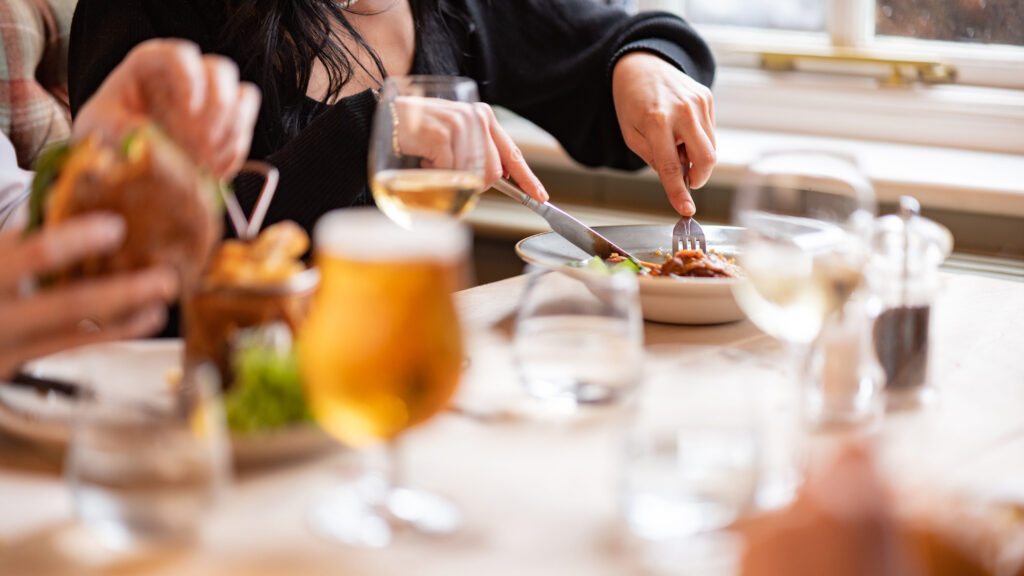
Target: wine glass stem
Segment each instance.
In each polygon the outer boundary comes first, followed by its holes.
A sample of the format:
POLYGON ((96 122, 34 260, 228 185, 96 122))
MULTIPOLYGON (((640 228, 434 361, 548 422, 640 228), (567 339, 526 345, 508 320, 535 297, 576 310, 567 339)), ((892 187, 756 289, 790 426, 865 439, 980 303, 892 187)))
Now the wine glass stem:
POLYGON ((806 408, 809 393, 808 385, 810 345, 796 342, 784 342, 781 354, 784 368, 790 375, 785 389, 779 391, 774 417, 778 419, 773 424, 772 428, 779 432, 776 459, 767 475, 763 505, 767 508, 777 508, 791 503, 801 482, 807 459, 807 444, 806 408))
POLYGON ((787 342, 785 346, 785 352, 787 364, 792 367, 792 385, 794 386, 800 437, 797 441, 802 441, 802 437, 807 431, 811 419, 810 409, 811 397, 814 391, 809 388, 812 384, 811 372, 813 368, 810 364, 811 358, 812 344, 793 342, 787 342))

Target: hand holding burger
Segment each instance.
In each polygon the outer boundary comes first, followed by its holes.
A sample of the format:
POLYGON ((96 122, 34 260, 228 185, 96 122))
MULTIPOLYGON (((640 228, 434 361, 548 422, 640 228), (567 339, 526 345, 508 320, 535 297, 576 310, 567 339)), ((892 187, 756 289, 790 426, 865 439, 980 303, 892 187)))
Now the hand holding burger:
POLYGON ((215 195, 218 180, 233 176, 247 156, 259 104, 259 95, 253 86, 238 81, 237 67, 227 58, 201 54, 196 46, 184 41, 154 40, 134 48, 80 112, 73 131, 74 141, 62 152, 51 153, 51 167, 38 174, 30 204, 34 230, 25 235, 10 233, 0 236, 0 253, 6 254, 0 272, 0 316, 6 320, 0 342, 0 378, 5 377, 26 360, 69 347, 106 340, 138 337, 155 332, 164 322, 164 305, 175 298, 182 282, 195 277, 221 233, 215 195), (57 281, 35 284, 41 274, 57 281))

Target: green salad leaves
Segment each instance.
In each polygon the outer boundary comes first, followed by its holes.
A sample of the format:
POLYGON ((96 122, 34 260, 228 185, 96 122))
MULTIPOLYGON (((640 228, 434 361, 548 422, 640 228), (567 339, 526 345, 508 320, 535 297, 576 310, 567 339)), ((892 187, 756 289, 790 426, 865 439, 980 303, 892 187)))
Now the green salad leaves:
POLYGON ((276 346, 256 338, 246 338, 237 346, 233 364, 234 386, 225 394, 224 403, 228 426, 234 432, 246 433, 264 431, 312 421, 312 417, 305 399, 299 363, 293 346, 276 346))
POLYGON ((605 275, 609 275, 621 272, 628 272, 636 274, 648 274, 647 270, 640 267, 630 260, 624 260, 610 266, 602 259, 598 255, 591 258, 580 262, 572 262, 565 265, 582 269, 599 274, 605 275))

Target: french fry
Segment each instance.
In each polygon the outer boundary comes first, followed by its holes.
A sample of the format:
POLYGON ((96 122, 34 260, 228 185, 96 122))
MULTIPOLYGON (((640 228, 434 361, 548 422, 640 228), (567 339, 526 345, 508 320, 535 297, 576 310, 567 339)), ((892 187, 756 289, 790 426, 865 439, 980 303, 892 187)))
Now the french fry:
POLYGON ((250 243, 234 240, 225 240, 216 252, 207 271, 206 280, 209 284, 221 286, 253 286, 279 283, 304 270, 306 266, 298 259, 309 249, 309 237, 301 227, 291 221, 284 221, 269 227, 250 243))

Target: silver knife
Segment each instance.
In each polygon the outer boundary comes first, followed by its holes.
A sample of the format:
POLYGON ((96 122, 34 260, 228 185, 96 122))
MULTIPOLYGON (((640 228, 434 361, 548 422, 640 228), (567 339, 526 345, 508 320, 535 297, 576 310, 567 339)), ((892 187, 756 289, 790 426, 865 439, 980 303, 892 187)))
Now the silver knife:
POLYGON ((521 190, 517 184, 507 178, 503 178, 493 184, 493 188, 534 211, 546 220, 554 232, 558 234, 588 254, 598 256, 604 260, 616 253, 628 259, 642 270, 643 266, 641 262, 626 251, 564 211, 549 202, 540 203, 521 190))

